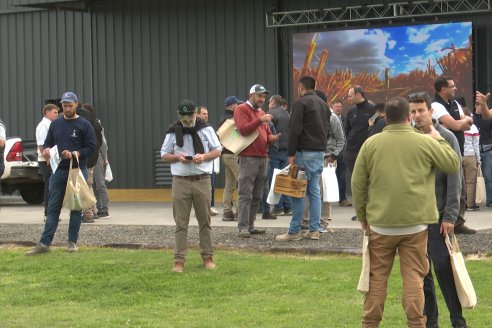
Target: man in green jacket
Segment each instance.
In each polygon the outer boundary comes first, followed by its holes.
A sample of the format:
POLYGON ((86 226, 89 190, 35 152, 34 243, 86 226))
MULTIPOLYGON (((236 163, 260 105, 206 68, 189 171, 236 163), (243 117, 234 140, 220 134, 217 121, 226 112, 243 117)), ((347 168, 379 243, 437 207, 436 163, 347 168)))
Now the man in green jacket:
POLYGON ((455 152, 433 127, 430 135, 423 135, 414 131, 410 124, 409 104, 405 99, 398 97, 387 102, 385 106, 386 121, 388 125, 383 132, 368 139, 363 145, 357 158, 352 177, 352 189, 357 218, 364 230, 369 229, 370 277, 370 287, 364 301, 363 327, 378 327, 382 318, 387 289, 387 283, 397 250, 399 254, 403 287, 402 305, 407 316, 408 327, 425 327, 426 319, 423 313, 424 305, 423 280, 428 272, 429 266, 427 255, 427 225, 438 222, 438 214, 435 197, 428 197, 435 194, 435 167, 446 173, 453 173, 459 169, 460 161, 455 152))

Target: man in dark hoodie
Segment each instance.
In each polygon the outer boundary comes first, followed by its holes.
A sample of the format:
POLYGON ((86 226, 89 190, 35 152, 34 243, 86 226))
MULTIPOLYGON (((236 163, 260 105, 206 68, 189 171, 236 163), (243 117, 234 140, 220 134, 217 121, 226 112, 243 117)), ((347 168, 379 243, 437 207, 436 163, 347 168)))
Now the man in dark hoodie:
MULTIPOLYGON (((434 265, 434 271, 450 314, 451 323, 453 328, 467 328, 466 322, 462 315, 462 308, 456 290, 449 253, 445 241, 445 236, 453 231, 460 209, 461 175, 460 171, 446 174, 435 168, 435 194, 439 215, 439 223, 428 225, 428 248, 429 262, 434 265)), ((410 112, 416 127, 425 133, 429 133, 432 125, 451 146, 461 161, 461 154, 458 141, 454 134, 440 125, 438 121, 432 119, 433 111, 430 105, 429 98, 425 93, 418 93, 409 96, 410 112)), ((437 302, 431 265, 429 265, 429 273, 424 279, 424 288, 425 300, 424 313, 427 317, 426 327, 431 328, 438 327, 438 313, 437 302)))

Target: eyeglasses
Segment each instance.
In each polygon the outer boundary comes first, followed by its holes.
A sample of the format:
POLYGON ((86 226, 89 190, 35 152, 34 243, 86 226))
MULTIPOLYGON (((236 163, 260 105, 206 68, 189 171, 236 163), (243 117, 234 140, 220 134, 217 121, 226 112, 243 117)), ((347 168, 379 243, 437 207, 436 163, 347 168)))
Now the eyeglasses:
POLYGON ((410 100, 414 98, 423 98, 427 100, 430 99, 429 95, 425 92, 416 92, 408 95, 408 99, 410 100))

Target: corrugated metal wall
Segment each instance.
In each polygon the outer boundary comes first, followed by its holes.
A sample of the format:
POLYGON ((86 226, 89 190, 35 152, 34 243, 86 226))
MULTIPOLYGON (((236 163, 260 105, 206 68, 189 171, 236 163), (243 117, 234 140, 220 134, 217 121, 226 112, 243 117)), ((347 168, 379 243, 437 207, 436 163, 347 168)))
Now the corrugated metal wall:
POLYGON ((230 94, 245 98, 250 86, 255 83, 261 83, 276 93, 277 63, 274 30, 264 28, 265 1, 261 0, 249 1, 235 1, 219 0, 211 1, 187 0, 183 1, 155 1, 114 4, 93 8, 94 102, 107 132, 113 169, 118 175, 117 187, 148 188, 153 186, 154 172, 154 149, 160 149, 168 124, 176 119, 176 109, 180 100, 186 98, 208 107, 211 124, 215 125, 223 114, 223 99, 230 94))
POLYGON ((33 12, 0 15, 0 103, 1 117, 7 125, 9 136, 18 135, 27 138, 34 138, 34 130, 41 117, 41 110, 45 98, 57 98, 66 90, 76 90, 82 98, 92 98, 91 71, 92 64, 91 55, 90 28, 90 16, 86 13, 58 11, 37 11, 33 12))
MULTIPOLYGON (((245 99, 250 84, 262 83, 274 93, 278 92, 290 99, 291 39, 293 32, 334 29, 331 25, 283 29, 265 28, 265 14, 276 1, 278 11, 328 7, 332 5, 356 5, 367 1, 233 0, 173 0, 117 1, 107 0, 94 2, 90 12, 65 11, 57 10, 0 15, 0 117, 7 123, 9 135, 33 138, 35 127, 40 118, 40 109, 45 98, 58 98, 62 92, 70 89, 78 93, 82 101, 93 103, 106 129, 110 150, 110 160, 116 177, 111 186, 118 188, 154 188, 154 151, 160 148, 166 128, 176 117, 176 107, 179 101, 186 97, 208 107, 212 124, 216 124, 222 114, 224 97, 234 94, 245 99)), ((492 85, 492 67, 488 60, 492 44, 490 15, 454 18, 473 21, 476 32, 476 65, 479 90, 485 90, 492 85)), ((23 2, 47 2, 39 0, 9 0, 0 4, 8 5, 23 2)))

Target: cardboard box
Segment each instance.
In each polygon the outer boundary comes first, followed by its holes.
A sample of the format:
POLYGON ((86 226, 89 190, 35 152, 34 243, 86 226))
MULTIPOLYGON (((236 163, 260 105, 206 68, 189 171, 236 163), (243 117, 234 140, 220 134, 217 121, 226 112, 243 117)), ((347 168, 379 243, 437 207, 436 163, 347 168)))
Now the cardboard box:
POLYGON ((277 175, 275 181, 274 192, 285 195, 297 198, 304 198, 306 194, 307 183, 307 179, 300 180, 292 178, 288 176, 282 175, 277 175))

